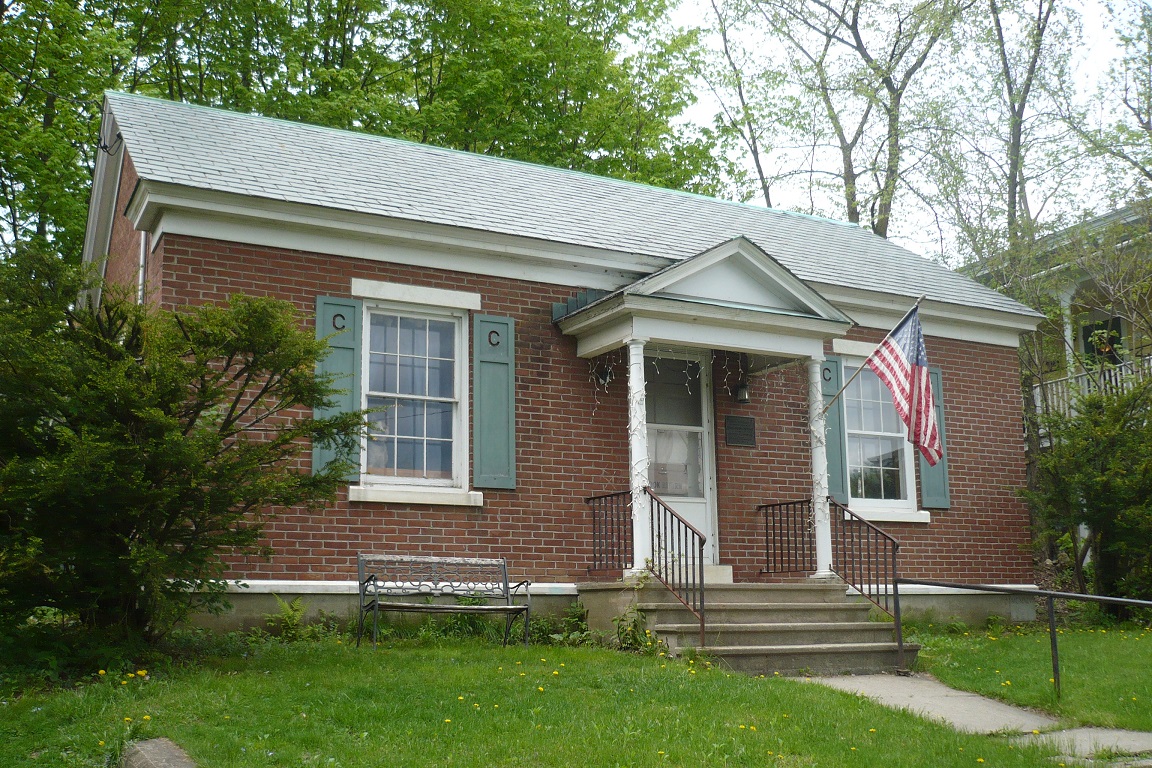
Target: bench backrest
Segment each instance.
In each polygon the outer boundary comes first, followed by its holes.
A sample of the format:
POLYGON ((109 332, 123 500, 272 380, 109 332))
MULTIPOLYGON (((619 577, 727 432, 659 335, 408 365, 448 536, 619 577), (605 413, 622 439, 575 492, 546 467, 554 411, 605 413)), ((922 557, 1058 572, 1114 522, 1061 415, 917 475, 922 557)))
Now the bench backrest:
POLYGON ((362 554, 358 558, 358 578, 363 593, 367 579, 374 576, 374 581, 367 587, 372 595, 478 596, 511 600, 505 559, 362 554))

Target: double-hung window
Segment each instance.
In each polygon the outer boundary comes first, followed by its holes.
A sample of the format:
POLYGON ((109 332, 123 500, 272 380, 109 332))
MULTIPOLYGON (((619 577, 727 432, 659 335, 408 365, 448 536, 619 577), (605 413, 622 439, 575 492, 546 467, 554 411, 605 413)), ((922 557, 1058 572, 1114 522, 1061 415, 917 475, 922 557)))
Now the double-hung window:
MULTIPOLYGON (((894 511, 914 509, 914 469, 912 448, 906 437, 905 427, 896 412, 889 390, 871 369, 863 368, 844 392, 846 451, 850 504, 852 508, 864 511, 885 509, 894 511)), ((845 366, 845 377, 852 377, 860 366, 845 366)))
POLYGON ((461 402, 464 382, 464 319, 462 314, 417 311, 395 306, 366 306, 367 335, 365 348, 364 407, 373 411, 362 457, 363 482, 373 484, 462 487, 465 477, 461 402))

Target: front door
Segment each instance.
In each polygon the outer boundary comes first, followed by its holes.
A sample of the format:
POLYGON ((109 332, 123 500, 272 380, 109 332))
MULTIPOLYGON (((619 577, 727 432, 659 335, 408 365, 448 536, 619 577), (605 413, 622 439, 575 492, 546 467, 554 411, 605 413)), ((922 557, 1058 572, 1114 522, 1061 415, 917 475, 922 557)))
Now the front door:
POLYGON ((715 564, 718 556, 714 472, 714 435, 711 402, 711 370, 700 356, 685 359, 667 358, 645 358, 645 372, 650 486, 661 498, 687 521, 707 537, 704 562, 715 564))

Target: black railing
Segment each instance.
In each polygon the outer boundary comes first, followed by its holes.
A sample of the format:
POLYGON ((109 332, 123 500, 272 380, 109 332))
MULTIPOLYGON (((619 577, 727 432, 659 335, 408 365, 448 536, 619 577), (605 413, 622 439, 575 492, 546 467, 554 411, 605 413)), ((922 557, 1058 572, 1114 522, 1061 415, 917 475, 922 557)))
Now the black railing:
POLYGON ((896 610, 894 603, 895 585, 898 574, 897 560, 899 544, 895 539, 873 524, 865 520, 834 500, 829 498, 833 549, 833 569, 852 587, 868 600, 890 615, 896 610))
POLYGON ((633 548, 632 543, 633 531, 631 506, 632 496, 631 490, 587 497, 584 501, 590 505, 592 516, 593 552, 592 571, 621 571, 633 567, 633 548))
POLYGON ((704 564, 706 537, 676 512, 649 488, 644 488, 650 503, 652 542, 652 557, 649 569, 698 620, 700 627, 700 647, 705 647, 704 578, 704 564))
MULTIPOLYGON (((891 616, 898 608, 893 598, 898 574, 897 559, 899 543, 885 532, 833 500, 829 498, 832 553, 831 569, 857 592, 891 616)), ((797 573, 814 571, 816 567, 814 523, 811 500, 759 505, 758 509, 765 515, 766 573, 797 573)))
POLYGON ((765 515, 765 550, 767 559, 766 573, 803 573, 815 570, 815 543, 811 510, 811 500, 759 505, 758 510, 765 515))
POLYGON ((1002 594, 1016 594, 1037 597, 1044 597, 1046 601, 1052 666, 1052 680, 1057 699, 1061 697, 1061 681, 1054 602, 1058 599, 1092 602, 1148 608, 1152 608, 1152 601, 1148 601, 1083 594, 1021 588, 914 579, 897 578, 895 582, 896 590, 894 596, 896 611, 898 651, 898 666, 903 668, 904 647, 899 608, 900 603, 899 584, 909 584, 987 592, 1002 594))

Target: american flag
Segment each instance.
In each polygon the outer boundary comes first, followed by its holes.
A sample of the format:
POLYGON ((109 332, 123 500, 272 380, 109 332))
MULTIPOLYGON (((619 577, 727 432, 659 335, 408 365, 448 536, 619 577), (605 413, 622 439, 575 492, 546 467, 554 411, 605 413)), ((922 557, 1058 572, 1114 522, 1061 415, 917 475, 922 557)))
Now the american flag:
POLYGON ((908 438, 918 449, 930 466, 935 466, 943 452, 935 411, 922 328, 918 316, 918 307, 914 307, 883 341, 866 361, 866 365, 881 379, 891 392, 896 411, 908 429, 908 438))

